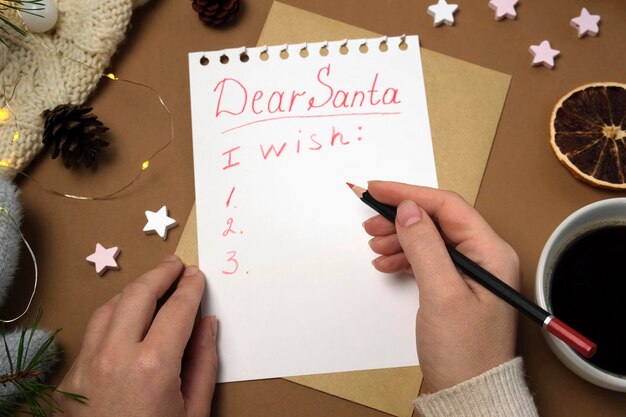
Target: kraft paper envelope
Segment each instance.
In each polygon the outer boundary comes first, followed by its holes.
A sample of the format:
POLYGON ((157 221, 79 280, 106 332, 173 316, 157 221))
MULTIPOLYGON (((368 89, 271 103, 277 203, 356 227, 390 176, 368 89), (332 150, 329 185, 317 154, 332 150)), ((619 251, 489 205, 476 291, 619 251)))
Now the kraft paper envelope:
MULTIPOLYGON (((509 75, 491 70, 422 48, 421 53, 438 180, 440 188, 455 190, 471 203, 475 202, 511 79, 509 75)), ((399 417, 411 417, 413 409, 410 401, 418 395, 422 378, 419 367, 398 368, 291 377, 287 380, 335 395, 399 417)), ((380 37, 378 34, 274 1, 258 43, 260 45, 313 42, 338 39, 380 37)), ((193 206, 176 252, 187 264, 198 264, 196 210, 193 206)))

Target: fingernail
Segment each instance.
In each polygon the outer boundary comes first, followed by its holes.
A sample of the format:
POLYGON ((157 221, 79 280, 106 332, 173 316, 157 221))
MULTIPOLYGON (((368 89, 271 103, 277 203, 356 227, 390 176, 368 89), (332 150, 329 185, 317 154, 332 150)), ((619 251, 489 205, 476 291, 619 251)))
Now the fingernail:
POLYGON ((164 262, 171 262, 178 261, 179 259, 179 257, 175 255, 168 255, 164 260, 164 262))
POLYGON ((374 239, 375 238, 373 238, 369 240, 368 243, 369 247, 372 248, 372 243, 374 239))
POLYGON ((216 340, 217 336, 218 326, 218 322, 216 316, 210 316, 210 324, 212 337, 214 341, 216 340))
POLYGON ((397 218, 400 225, 404 227, 407 227, 421 220, 422 215, 420 210, 416 203, 410 200, 406 200, 401 203, 398 207, 397 212, 397 218))
POLYGON ((185 270, 183 275, 185 276, 189 276, 197 274, 199 271, 199 269, 197 267, 193 266, 187 266, 185 270))

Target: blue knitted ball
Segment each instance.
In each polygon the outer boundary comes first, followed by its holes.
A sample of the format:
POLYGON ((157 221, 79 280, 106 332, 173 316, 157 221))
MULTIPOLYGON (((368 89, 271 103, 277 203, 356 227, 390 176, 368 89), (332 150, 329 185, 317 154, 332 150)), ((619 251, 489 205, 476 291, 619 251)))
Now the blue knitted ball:
POLYGON ((5 210, 0 210, 0 306, 4 303, 15 273, 18 262, 20 249, 22 242, 16 226, 11 219, 12 217, 19 227, 22 217, 22 209, 19 200, 19 190, 10 180, 3 178, 0 173, 0 206, 5 210))
MULTIPOLYGON (((2 177, 0 172, 0 219, 0 306, 9 298, 7 294, 11 286, 18 262, 20 249, 23 244, 19 229, 22 218, 22 209, 19 200, 19 189, 8 179, 2 177)), ((5 376, 11 374, 11 369, 15 370, 19 347, 22 328, 16 328, 4 335, 4 340, 0 340, 4 347, 0 351, 0 376, 5 376)), ((35 354, 50 336, 46 331, 27 329, 26 336, 29 341, 27 350, 25 345, 22 351, 23 363, 28 363, 35 354)), ((3 406, 3 402, 9 401, 19 393, 17 384, 10 382, 0 385, 0 410, 3 406)), ((43 378, 49 371, 56 359, 52 358, 39 364, 37 368, 38 374, 37 379, 43 378)), ((48 348, 47 353, 56 352, 56 347, 53 342, 48 348)), ((5 316, 1 319, 10 319, 5 316)))

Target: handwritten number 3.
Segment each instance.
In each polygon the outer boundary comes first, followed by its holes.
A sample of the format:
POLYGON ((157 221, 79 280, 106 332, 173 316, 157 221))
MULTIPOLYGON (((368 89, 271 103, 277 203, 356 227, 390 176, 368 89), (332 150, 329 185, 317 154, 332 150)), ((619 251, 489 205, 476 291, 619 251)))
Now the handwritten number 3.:
POLYGON ((233 250, 234 251, 229 251, 225 253, 231 256, 227 259, 227 262, 232 262, 233 264, 233 269, 229 271, 225 270, 222 271, 224 274, 229 275, 233 274, 238 270, 239 264, 237 260, 235 258, 237 254, 237 252, 233 250))

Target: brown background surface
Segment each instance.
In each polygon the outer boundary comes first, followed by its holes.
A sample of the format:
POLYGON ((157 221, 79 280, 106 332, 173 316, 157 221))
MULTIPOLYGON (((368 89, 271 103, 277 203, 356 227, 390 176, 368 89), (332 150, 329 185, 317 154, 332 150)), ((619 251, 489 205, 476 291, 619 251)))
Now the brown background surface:
MULTIPOLYGON (((624 81, 626 59, 621 51, 626 40, 626 9, 620 0, 524 1, 518 5, 518 20, 497 22, 485 2, 460 1, 455 26, 434 28, 425 8, 434 1, 322 0, 316 1, 284 0, 285 3, 387 35, 419 34, 424 47, 514 76, 476 206, 496 230, 517 249, 521 259, 524 293, 533 296, 535 268, 542 246, 558 223, 577 208, 599 199, 626 195, 593 189, 575 180, 555 159, 548 144, 548 124, 552 107, 563 94, 580 85, 595 81, 624 81), (602 17, 599 37, 579 40, 569 22, 583 6, 602 17), (529 46, 547 38, 561 53, 554 71, 530 66, 529 46)), ((160 92, 173 112, 177 138, 173 145, 151 162, 151 167, 141 181, 115 200, 99 202, 66 200, 47 193, 31 182, 17 181, 23 190, 24 218, 23 230, 38 257, 40 285, 34 304, 44 306, 43 324, 49 328, 63 327, 59 340, 65 352, 66 363, 58 369, 54 379, 58 383, 78 352, 82 333, 92 310, 120 290, 127 283, 175 249, 183 227, 172 229, 167 240, 143 235, 144 211, 167 205, 171 216, 184 223, 194 202, 187 52, 256 44, 272 0, 244 0, 241 16, 232 26, 220 29, 206 28, 198 21, 187 0, 154 0, 134 14, 127 38, 114 59, 112 68, 119 77, 145 82, 160 92), (96 242, 121 248, 120 271, 110 271, 101 280, 84 258, 93 251, 96 242)), ((43 157, 33 163, 28 173, 54 187, 75 194, 103 194, 124 184, 153 150, 168 140, 168 119, 149 92, 104 80, 91 101, 95 112, 112 130, 112 154, 94 174, 66 171, 59 162, 43 157)), ((626 395, 598 388, 576 377, 561 364, 548 349, 538 328, 523 317, 520 321, 519 348, 527 363, 531 387, 543 416, 623 416, 626 409, 626 395)), ((282 380, 269 380, 221 385, 214 401, 214 416, 381 416, 385 414, 282 380)), ((2 309, 3 317, 18 310, 28 291, 33 270, 25 260, 10 305, 2 309)))

